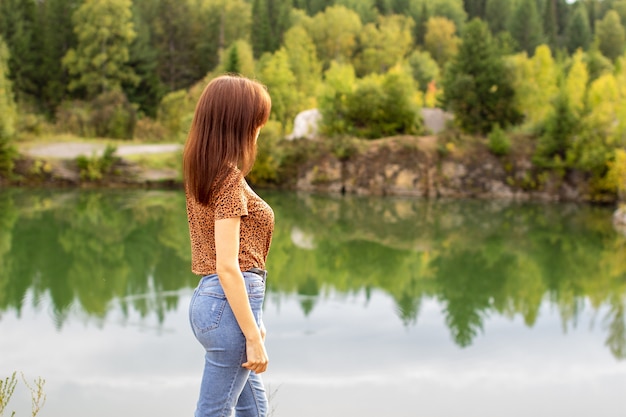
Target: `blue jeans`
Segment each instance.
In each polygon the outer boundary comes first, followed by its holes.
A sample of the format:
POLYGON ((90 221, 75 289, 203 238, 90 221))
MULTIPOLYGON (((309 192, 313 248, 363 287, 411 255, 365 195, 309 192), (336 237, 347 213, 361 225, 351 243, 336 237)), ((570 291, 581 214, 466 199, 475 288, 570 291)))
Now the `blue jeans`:
MULTIPOLYGON (((236 417, 265 417, 267 413, 267 400, 264 387, 260 376, 240 366, 246 361, 246 342, 223 291, 217 275, 213 274, 202 277, 190 301, 189 314, 191 326, 195 336, 205 349, 205 365, 195 417, 228 417, 236 409, 236 417)), ((253 313, 259 326, 262 319, 262 307, 265 291, 265 283, 263 278, 256 274, 248 272, 243 272, 249 299, 253 313)))

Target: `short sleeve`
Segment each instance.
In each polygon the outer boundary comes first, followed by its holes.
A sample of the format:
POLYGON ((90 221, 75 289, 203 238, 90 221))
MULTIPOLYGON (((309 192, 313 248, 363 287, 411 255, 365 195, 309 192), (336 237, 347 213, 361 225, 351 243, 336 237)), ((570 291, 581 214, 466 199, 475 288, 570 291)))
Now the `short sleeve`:
POLYGON ((247 202, 247 198, 244 192, 244 180, 240 170, 233 170, 226 178, 219 192, 215 199, 215 220, 230 218, 240 217, 248 215, 247 202))

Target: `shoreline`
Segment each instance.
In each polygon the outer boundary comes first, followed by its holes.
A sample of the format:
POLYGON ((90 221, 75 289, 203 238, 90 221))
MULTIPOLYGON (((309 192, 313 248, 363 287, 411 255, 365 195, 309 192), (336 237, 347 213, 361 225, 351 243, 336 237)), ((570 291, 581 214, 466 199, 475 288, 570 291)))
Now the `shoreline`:
MULTIPOLYGON (((312 192, 321 194, 389 196, 491 200, 574 202, 619 206, 620 202, 616 195, 594 191, 589 176, 577 171, 560 172, 536 168, 530 161, 531 152, 521 142, 518 149, 504 157, 493 156, 480 141, 461 149, 434 136, 401 136, 362 142, 347 155, 339 154, 322 140, 294 140, 290 144, 302 154, 294 153, 292 162, 281 166, 280 179, 272 181, 249 181, 254 188, 312 192)), ((0 187, 30 187, 95 189, 93 188, 183 189, 180 166, 171 166, 180 163, 182 144, 116 144, 108 165, 104 168, 98 164, 106 157, 106 142, 42 142, 21 144, 20 155, 16 161, 14 179, 0 178, 0 187), (94 166, 78 166, 80 157, 88 165, 94 166), (93 174, 91 168, 102 171, 93 174)))

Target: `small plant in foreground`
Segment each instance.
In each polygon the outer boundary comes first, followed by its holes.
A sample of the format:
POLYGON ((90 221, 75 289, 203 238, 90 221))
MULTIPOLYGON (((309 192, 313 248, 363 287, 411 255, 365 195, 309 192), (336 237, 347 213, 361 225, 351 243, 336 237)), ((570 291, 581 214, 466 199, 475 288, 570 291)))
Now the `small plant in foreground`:
MULTIPOLYGON (((31 417, 35 417, 41 410, 46 400, 46 396, 43 389, 46 381, 40 377, 34 380, 32 385, 27 381, 23 373, 21 375, 23 382, 31 394, 31 417)), ((4 412, 13 394, 17 384, 16 371, 11 376, 0 381, 0 417, 4 416, 4 412)), ((13 417, 17 414, 13 411, 9 417, 13 417)))
POLYGON ((120 159, 115 154, 117 147, 112 145, 107 145, 101 157, 95 154, 89 157, 81 155, 76 158, 76 162, 80 172, 81 179, 91 181, 97 181, 102 179, 105 175, 110 173, 113 166, 120 159))

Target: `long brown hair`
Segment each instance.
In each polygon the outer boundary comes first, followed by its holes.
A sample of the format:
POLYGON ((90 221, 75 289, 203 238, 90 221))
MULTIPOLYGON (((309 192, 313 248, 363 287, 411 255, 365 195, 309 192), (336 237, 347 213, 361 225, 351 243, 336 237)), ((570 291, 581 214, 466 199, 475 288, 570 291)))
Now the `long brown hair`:
POLYGON ((205 88, 197 104, 183 154, 183 170, 185 185, 189 193, 201 204, 209 204, 214 191, 219 189, 227 173, 227 168, 237 166, 245 177, 252 168, 256 155, 256 133, 268 120, 271 108, 271 99, 265 86, 260 83, 238 75, 222 75, 212 80, 205 88))

